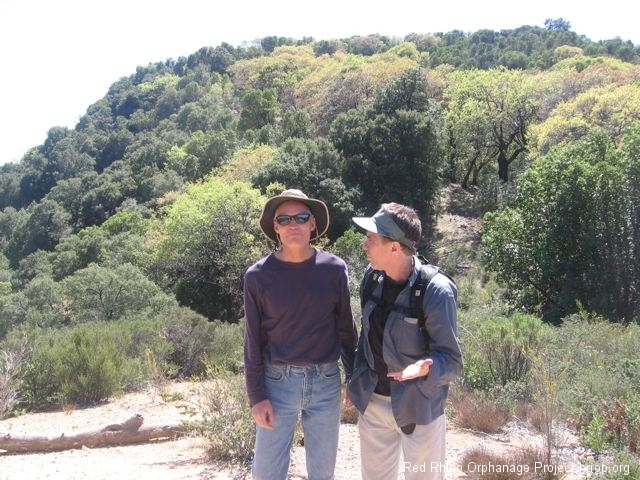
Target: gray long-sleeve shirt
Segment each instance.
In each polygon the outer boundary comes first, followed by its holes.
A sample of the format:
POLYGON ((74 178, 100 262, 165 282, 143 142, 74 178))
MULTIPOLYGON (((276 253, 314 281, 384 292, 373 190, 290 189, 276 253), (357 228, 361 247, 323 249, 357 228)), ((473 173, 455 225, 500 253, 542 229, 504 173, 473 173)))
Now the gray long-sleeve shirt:
POLYGON ((333 362, 341 358, 347 377, 351 375, 357 333, 351 309, 347 267, 345 262, 335 255, 316 249, 314 255, 305 262, 295 263, 283 262, 273 254, 264 257, 249 268, 244 275, 244 305, 246 321, 244 353, 246 387, 251 406, 267 398, 264 383, 264 363, 307 365, 333 362))

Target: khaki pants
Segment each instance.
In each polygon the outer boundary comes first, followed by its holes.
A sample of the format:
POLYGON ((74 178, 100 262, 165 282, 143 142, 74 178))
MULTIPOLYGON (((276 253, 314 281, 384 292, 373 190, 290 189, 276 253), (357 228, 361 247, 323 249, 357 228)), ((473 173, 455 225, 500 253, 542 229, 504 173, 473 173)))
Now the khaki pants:
POLYGON ((399 472, 403 474, 405 480, 441 480, 445 478, 446 446, 445 440, 446 426, 446 417, 442 415, 427 425, 416 425, 413 434, 404 434, 397 425, 393 416, 389 397, 373 394, 364 414, 360 416, 358 423, 360 442, 362 480, 395 480, 399 478, 399 472))

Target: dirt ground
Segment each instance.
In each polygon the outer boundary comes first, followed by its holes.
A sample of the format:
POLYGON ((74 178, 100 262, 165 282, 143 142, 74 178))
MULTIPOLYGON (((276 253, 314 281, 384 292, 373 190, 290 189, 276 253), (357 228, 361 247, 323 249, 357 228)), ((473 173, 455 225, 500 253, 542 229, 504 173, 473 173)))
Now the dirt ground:
MULTIPOLYGON (((48 479, 71 480, 107 480, 140 479, 169 480, 242 480, 250 478, 247 466, 214 463, 208 458, 206 441, 199 437, 184 437, 175 440, 159 441, 136 445, 78 449, 49 453, 19 454, 0 453, 0 480, 33 480, 48 479)), ((80 433, 99 429, 109 424, 121 422, 138 412, 145 418, 145 425, 169 424, 191 419, 185 412, 193 407, 203 388, 202 384, 184 382, 171 384, 168 388, 168 393, 179 393, 181 400, 164 401, 156 390, 125 395, 91 408, 28 414, 0 421, 0 435, 42 435, 50 437, 80 433)), ((541 445, 542 438, 521 425, 513 424, 499 434, 491 435, 457 429, 450 421, 447 436, 447 479, 455 480, 473 478, 462 471, 461 459, 466 452, 479 448, 494 452, 505 452, 528 445, 541 445)), ((344 423, 341 427, 336 480, 354 480, 360 478, 358 438, 356 425, 344 423)), ((582 451, 574 437, 568 433, 559 442, 567 462, 579 465, 582 451)), ((303 447, 294 447, 289 479, 294 480, 306 479, 303 447)), ((585 476, 573 475, 564 479, 577 479, 585 476)))

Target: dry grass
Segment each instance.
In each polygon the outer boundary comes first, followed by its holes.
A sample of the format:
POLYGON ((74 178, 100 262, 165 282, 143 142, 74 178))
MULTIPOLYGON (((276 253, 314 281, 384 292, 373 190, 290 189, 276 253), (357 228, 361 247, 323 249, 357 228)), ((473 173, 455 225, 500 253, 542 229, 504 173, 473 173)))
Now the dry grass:
POLYGON ((512 480, 516 478, 523 480, 558 480, 563 478, 567 475, 562 472, 562 466, 557 464, 557 469, 548 465, 545 452, 537 448, 531 447, 524 447, 507 453, 498 454, 482 449, 475 449, 468 452, 461 457, 461 464, 466 466, 464 471, 471 479, 496 480, 512 480))
POLYGON ((496 433, 507 424, 511 416, 509 411, 504 407, 495 404, 482 398, 477 392, 460 389, 453 389, 449 398, 453 410, 452 419, 458 427, 488 433, 496 433))

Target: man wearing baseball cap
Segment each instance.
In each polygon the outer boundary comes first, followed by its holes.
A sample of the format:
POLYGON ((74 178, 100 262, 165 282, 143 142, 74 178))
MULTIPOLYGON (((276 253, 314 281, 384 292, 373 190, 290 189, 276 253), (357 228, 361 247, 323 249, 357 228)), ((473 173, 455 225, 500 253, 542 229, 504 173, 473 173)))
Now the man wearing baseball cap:
POLYGON ((354 217, 353 222, 368 235, 363 247, 370 262, 360 289, 362 303, 362 327, 357 348, 354 370, 348 385, 348 402, 356 406, 360 414, 358 424, 360 440, 362 479, 367 480, 397 480, 400 469, 406 480, 439 480, 444 478, 446 454, 445 436, 446 424, 444 412, 449 386, 462 371, 462 357, 457 335, 457 289, 455 283, 441 271, 431 275, 424 291, 420 316, 424 321, 424 328, 410 307, 414 284, 425 276, 421 260, 414 252, 421 235, 421 221, 413 208, 395 203, 385 203, 373 217, 354 217), (365 287, 370 277, 375 279, 371 290, 365 287), (400 457, 404 460, 399 470, 400 457))
POLYGON ((276 251, 259 260, 246 271, 244 278, 244 306, 246 318, 244 354, 246 387, 256 425, 256 438, 252 471, 254 479, 283 480, 287 478, 292 443, 298 418, 302 421, 307 469, 310 480, 333 480, 337 452, 341 404, 341 377, 338 361, 341 357, 347 379, 351 375, 357 333, 351 309, 347 267, 344 261, 335 255, 314 247, 311 242, 323 235, 328 229, 329 217, 327 206, 321 200, 310 198, 298 189, 289 189, 267 200, 263 208, 259 223, 264 235, 278 246, 276 251))

